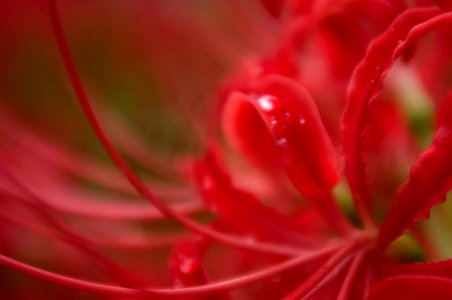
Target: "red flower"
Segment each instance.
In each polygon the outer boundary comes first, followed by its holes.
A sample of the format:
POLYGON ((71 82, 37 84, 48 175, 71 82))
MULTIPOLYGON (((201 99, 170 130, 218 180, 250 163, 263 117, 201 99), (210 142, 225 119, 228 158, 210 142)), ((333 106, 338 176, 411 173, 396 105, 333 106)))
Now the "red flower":
MULTIPOLYGON (((204 299, 449 299, 452 295, 451 260, 438 260, 440 248, 419 221, 428 220, 431 207, 443 202, 452 185, 452 123, 448 118, 452 108, 447 78, 432 77, 431 71, 444 72, 452 19, 447 3, 438 3, 443 7, 410 7, 401 1, 261 1, 279 27, 279 32, 266 48, 241 62, 219 90, 217 106, 205 105, 210 117, 187 113, 201 136, 204 155, 185 158, 166 170, 162 160, 148 161, 145 148, 134 140, 132 132, 116 125, 114 115, 105 113, 105 121, 116 134, 106 132, 80 77, 66 40, 55 0, 48 0, 48 10, 57 45, 79 104, 104 150, 127 181, 127 185, 100 166, 52 144, 25 125, 8 108, 2 108, 1 131, 7 141, 2 147, 0 188, 6 208, 1 220, 4 244, 0 264, 34 277, 66 287, 113 297, 204 299), (9 229, 12 223, 60 239, 63 243, 50 242, 51 250, 68 262, 56 267, 66 273, 48 271, 14 259, 14 231, 9 229), (155 208, 116 201, 109 195, 107 203, 81 201, 89 189, 76 183, 74 176, 130 196, 131 188, 155 208), (433 138, 425 149, 419 150, 429 137, 427 113, 411 105, 425 102, 420 92, 445 99, 430 104, 437 112, 433 138), (144 232, 152 238, 144 240, 136 226, 124 227, 121 221, 173 221, 195 234, 190 236, 178 231, 172 232, 169 224, 152 223, 154 229, 144 232), (143 180, 132 168, 121 152, 135 162, 148 162, 158 179, 169 179, 170 188, 143 180), (115 246, 122 250, 145 248, 156 252, 132 264, 126 259, 112 259, 113 253, 103 250, 107 246, 115 246), (181 168, 205 203, 201 206, 192 191, 179 182, 170 182, 181 168), (146 259, 169 260, 169 272, 160 266, 151 267, 146 259), (160 243, 173 249, 165 256, 155 250, 160 243), (405 98, 408 109, 402 110, 393 103, 405 98), (431 31, 438 31, 435 41, 422 39, 431 31), (439 57, 431 57, 425 46, 435 47, 439 57), (92 262, 102 272, 94 273, 85 266, 92 262), (408 113, 412 123, 407 123, 402 112, 408 113), (98 220, 116 220, 112 226, 98 220), (354 206, 347 198, 348 184, 354 206), (71 217, 63 222, 62 212, 71 217), (163 283, 172 287, 155 288, 163 283), (410 164, 408 177, 403 175, 410 164), (195 220, 191 215, 197 215, 202 221, 195 220), (342 114, 341 129, 337 128, 342 114)), ((172 32, 162 11, 154 15, 164 35, 172 32)), ((187 109, 195 100, 187 99, 180 104, 187 109)), ((37 261, 52 261, 47 254, 37 261)), ((50 297, 45 292, 35 297, 50 297)))

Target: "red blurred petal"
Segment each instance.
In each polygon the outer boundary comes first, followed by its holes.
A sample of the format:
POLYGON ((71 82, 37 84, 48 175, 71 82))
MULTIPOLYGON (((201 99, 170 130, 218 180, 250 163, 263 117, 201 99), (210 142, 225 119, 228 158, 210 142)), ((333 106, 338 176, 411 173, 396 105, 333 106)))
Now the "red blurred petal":
MULTIPOLYGON (((202 285, 208 283, 207 275, 202 262, 202 258, 207 246, 207 243, 205 239, 200 238, 193 241, 186 241, 179 244, 174 247, 173 252, 170 258, 170 269, 173 285, 176 288, 196 286, 202 285)), ((202 300, 208 300, 221 299, 225 300, 230 299, 229 295, 224 292, 215 294, 198 296, 185 297, 177 298, 179 299, 202 300)))
POLYGON ((414 276, 403 276, 391 278, 383 281, 376 286, 372 291, 367 300, 423 300, 428 299, 443 300, 452 299, 452 280, 437 277, 413 275, 414 276))
POLYGON ((278 17, 281 13, 281 8, 282 10, 284 0, 259 0, 261 3, 273 17, 278 17))
POLYGON ((437 127, 439 127, 443 125, 450 126, 448 127, 452 128, 452 119, 450 115, 452 111, 452 91, 446 95, 446 96, 440 106, 437 113, 437 118, 436 123, 437 127))
POLYGON ((318 237, 309 232, 310 226, 306 228, 295 220, 284 216, 263 204, 251 194, 235 187, 231 181, 229 176, 219 163, 218 158, 209 153, 205 161, 199 162, 193 165, 193 171, 196 183, 206 201, 213 206, 216 212, 227 226, 237 232, 249 235, 250 239, 261 239, 289 243, 305 245, 314 245, 318 241, 318 237))
POLYGON ((170 268, 173 284, 176 287, 184 287, 205 284, 207 280, 204 268, 202 265, 202 254, 204 251, 200 242, 198 241, 186 241, 181 243, 180 243, 174 247, 173 252, 170 258, 170 268))
POLYGON ((367 166, 368 182, 373 202, 373 209, 378 212, 386 212, 396 195, 396 191, 406 178, 406 172, 411 161, 415 159, 418 153, 414 138, 404 117, 401 112, 397 109, 397 105, 393 99, 387 99, 383 97, 372 103, 372 116, 368 119, 369 126, 365 136, 364 142, 367 166))
POLYGON ((440 277, 444 277, 452 279, 452 259, 437 261, 429 262, 414 263, 400 264, 396 263, 388 264, 383 265, 383 274, 389 277, 407 275, 420 275, 440 277))

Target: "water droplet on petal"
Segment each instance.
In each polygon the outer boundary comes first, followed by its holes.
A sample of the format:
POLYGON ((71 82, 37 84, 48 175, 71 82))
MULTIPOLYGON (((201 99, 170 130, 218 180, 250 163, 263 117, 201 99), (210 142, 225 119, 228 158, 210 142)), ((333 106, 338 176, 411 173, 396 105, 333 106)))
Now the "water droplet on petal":
POLYGON ((273 127, 277 125, 278 124, 278 120, 274 117, 271 117, 270 120, 270 125, 274 126, 273 127))
POLYGON ((287 121, 289 121, 290 120, 292 116, 290 112, 285 112, 284 115, 287 121))
POLYGON ((277 141, 277 145, 282 147, 286 147, 288 143, 287 139, 285 138, 281 138, 277 141))
POLYGON ((258 98, 257 101, 258 104, 261 109, 266 112, 269 112, 275 109, 275 102, 276 98, 274 96, 268 95, 263 95, 258 98))
POLYGON ((185 258, 180 264, 180 270, 182 273, 189 274, 193 272, 196 268, 196 261, 193 259, 189 258, 185 258))
POLYGON ((306 122, 306 120, 304 116, 302 115, 300 115, 298 121, 300 125, 304 125, 306 122))

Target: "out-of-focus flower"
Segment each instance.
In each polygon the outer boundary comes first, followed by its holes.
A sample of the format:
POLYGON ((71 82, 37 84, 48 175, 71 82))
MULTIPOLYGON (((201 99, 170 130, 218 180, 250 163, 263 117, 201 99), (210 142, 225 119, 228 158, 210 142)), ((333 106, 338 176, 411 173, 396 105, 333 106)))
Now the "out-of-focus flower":
POLYGON ((49 0, 26 3, 2 2, 1 56, 0 165, 0 193, 3 207, 0 217, 2 292, 6 298, 37 299, 86 298, 141 299, 449 299, 452 295, 450 201, 445 201, 452 184, 452 97, 449 91, 452 13, 449 1, 398 1, 374 0, 312 1, 283 0, 199 2, 139 1, 86 2, 49 0), (80 110, 61 98, 75 98, 80 110))

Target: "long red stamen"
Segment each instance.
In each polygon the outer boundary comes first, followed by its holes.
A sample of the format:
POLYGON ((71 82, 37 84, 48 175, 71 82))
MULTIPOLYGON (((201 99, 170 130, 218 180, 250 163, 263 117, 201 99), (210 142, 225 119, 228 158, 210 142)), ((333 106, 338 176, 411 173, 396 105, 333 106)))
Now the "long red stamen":
POLYGON ((114 279, 122 283, 126 283, 134 287, 140 289, 142 285, 136 277, 120 267, 99 252, 83 237, 76 233, 64 224, 59 221, 49 210, 44 201, 38 197, 29 189, 20 182, 10 170, 9 165, 0 160, 0 170, 3 176, 12 187, 20 192, 24 197, 16 198, 31 210, 37 212, 42 219, 52 228, 53 228, 58 238, 66 242, 83 251, 87 254, 101 266, 105 269, 106 273, 114 279))
POLYGON ((155 196, 135 173, 128 166, 111 142, 100 125, 89 101, 77 72, 64 36, 62 27, 55 0, 47 0, 52 26, 56 40, 72 85, 77 96, 77 98, 94 131, 105 150, 118 168, 136 190, 140 194, 162 212, 166 216, 171 219, 202 235, 208 236, 220 242, 233 246, 254 251, 266 253, 288 255, 296 254, 298 250, 276 244, 265 243, 261 242, 247 243, 242 239, 213 230, 194 221, 176 212, 169 207, 160 199, 155 196))
MULTIPOLYGON (((254 272, 229 279, 200 286, 176 289, 154 288, 145 288, 146 292, 153 293, 157 295, 176 297, 199 295, 234 289, 265 280, 285 271, 310 262, 331 254, 341 248, 343 244, 332 246, 290 259, 278 264, 254 272)), ((139 296, 140 290, 112 285, 93 282, 62 275, 43 270, 2 255, 0 255, 0 264, 7 266, 29 275, 35 277, 62 285, 78 289, 103 294, 111 294, 119 296, 139 296)))
POLYGON ((364 249, 358 254, 354 257, 350 267, 347 273, 341 288, 337 297, 337 300, 346 300, 350 299, 350 297, 353 287, 354 282, 362 265, 365 258, 368 252, 364 249))
POLYGON ((317 285, 321 283, 324 278, 331 272, 335 270, 334 274, 337 274, 341 271, 337 268, 343 269, 346 265, 340 263, 346 260, 347 264, 351 256, 356 245, 352 244, 344 248, 334 255, 323 265, 320 268, 317 272, 313 273, 311 277, 304 282, 292 292, 284 297, 283 300, 294 300, 301 299, 310 293, 315 289, 317 285))

